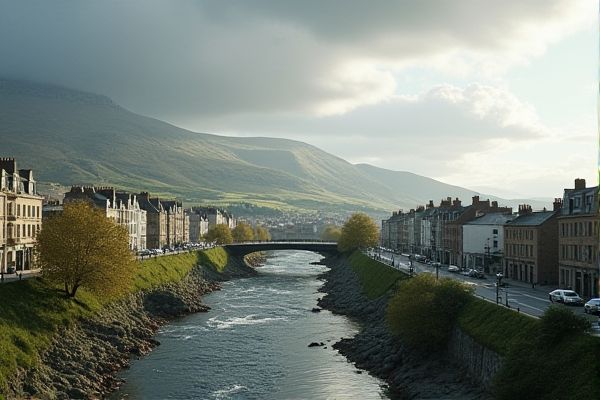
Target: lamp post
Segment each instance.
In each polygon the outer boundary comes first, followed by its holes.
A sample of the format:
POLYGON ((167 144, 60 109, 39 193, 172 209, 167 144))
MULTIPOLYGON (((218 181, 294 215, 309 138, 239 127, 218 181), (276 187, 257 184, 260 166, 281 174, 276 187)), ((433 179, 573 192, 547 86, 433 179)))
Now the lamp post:
POLYGON ((497 280, 496 287, 496 303, 498 306, 499 302, 499 290, 501 282, 502 277, 503 279, 503 274, 501 273, 497 273, 496 276, 497 280))
POLYGON ((489 241, 490 243, 490 238, 487 238, 486 241, 486 245, 484 248, 485 252, 484 257, 484 271, 487 273, 491 272, 490 271, 490 248, 489 241))

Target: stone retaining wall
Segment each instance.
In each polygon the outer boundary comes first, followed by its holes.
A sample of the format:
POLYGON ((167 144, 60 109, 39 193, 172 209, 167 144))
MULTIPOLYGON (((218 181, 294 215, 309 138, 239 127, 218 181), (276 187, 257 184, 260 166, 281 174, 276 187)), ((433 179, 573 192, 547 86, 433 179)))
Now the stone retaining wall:
POLYGON ((452 333, 448 348, 448 355, 466 370, 469 376, 486 388, 490 388, 494 377, 499 370, 502 364, 502 360, 499 354, 478 343, 459 328, 455 328, 452 333))

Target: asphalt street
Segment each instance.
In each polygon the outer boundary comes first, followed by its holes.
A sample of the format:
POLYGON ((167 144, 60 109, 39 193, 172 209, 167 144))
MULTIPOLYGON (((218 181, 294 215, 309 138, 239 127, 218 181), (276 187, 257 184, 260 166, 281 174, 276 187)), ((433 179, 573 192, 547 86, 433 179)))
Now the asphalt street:
MULTIPOLYGON (((534 288, 527 284, 509 279, 503 277, 504 287, 499 288, 498 306, 508 307, 516 312, 521 312, 536 317, 540 317, 551 304, 547 293, 558 288, 538 285, 534 288)), ((491 302, 496 302, 496 277, 492 275, 487 275, 483 278, 468 277, 461 274, 448 272, 447 266, 443 266, 438 269, 439 276, 458 280, 474 288, 475 295, 491 302)), ((406 255, 397 254, 390 252, 382 251, 378 252, 369 252, 368 255, 374 258, 379 258, 383 262, 398 269, 408 273, 410 266, 410 261, 406 255)), ((590 320, 596 332, 600 331, 599 322, 599 317, 585 314, 582 306, 566 306, 559 303, 559 306, 568 308, 573 312, 590 320)), ((436 267, 412 260, 414 273, 418 274, 425 273, 436 274, 436 267)))

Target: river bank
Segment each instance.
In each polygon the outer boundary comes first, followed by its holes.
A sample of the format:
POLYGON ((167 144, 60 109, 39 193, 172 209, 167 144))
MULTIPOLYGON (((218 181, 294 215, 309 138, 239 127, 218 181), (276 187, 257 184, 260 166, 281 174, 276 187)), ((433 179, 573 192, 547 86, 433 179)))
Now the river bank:
POLYGON ((401 345, 398 340, 391 335, 385 319, 385 312, 389 298, 389 293, 372 300, 364 295, 361 283, 344 256, 335 256, 324 259, 322 263, 331 269, 323 275, 325 283, 320 290, 326 294, 319 300, 319 306, 337 313, 346 315, 360 322, 363 328, 355 337, 337 342, 334 347, 358 367, 388 382, 390 399, 481 399, 492 398, 479 385, 473 384, 464 372, 445 355, 424 356, 401 345))
POLYGON ((240 260, 230 257, 227 265, 220 271, 210 266, 198 264, 182 280, 162 285, 152 289, 133 293, 120 300, 106 306, 92 317, 84 319, 60 328, 46 351, 40 355, 40 363, 27 370, 20 369, 9 382, 8 398, 88 399, 102 398, 120 386, 121 382, 116 376, 117 372, 129 366, 132 359, 146 354, 159 344, 153 337, 160 326, 175 318, 192 313, 207 311, 207 307, 202 304, 202 296, 220 288, 219 282, 236 277, 253 276, 256 272, 240 260))

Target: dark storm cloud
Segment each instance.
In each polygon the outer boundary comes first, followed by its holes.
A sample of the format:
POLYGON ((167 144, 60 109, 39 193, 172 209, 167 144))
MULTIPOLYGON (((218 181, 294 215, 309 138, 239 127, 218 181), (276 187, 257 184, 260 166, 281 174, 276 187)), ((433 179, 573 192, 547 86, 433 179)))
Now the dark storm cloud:
POLYGON ((519 1, 379 1, 229 1, 0 1, 0 76, 49 82, 108 95, 128 108, 174 121, 194 115, 222 115, 240 113, 296 112, 329 113, 342 112, 363 104, 372 104, 390 96, 395 89, 395 82, 388 71, 376 67, 377 60, 405 61, 445 52, 452 48, 491 49, 510 47, 525 25, 556 20, 568 4, 567 0, 519 1))

